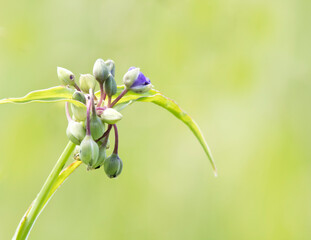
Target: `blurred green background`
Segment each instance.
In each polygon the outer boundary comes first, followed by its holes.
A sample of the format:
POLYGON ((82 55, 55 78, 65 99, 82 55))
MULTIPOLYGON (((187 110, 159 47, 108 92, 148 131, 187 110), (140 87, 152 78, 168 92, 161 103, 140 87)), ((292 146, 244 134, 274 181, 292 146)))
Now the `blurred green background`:
MULTIPOLYGON (((210 239, 214 240, 235 239, 311 239, 311 187, 311 164, 310 160, 311 128, 310 95, 311 87, 310 14, 311 2, 307 0, 287 1, 247 0, 209 0, 153 1, 131 0, 89 1, 83 0, 59 1, 0 1, 0 98, 22 96, 32 90, 51 87, 59 84, 56 73, 56 66, 66 67, 76 73, 90 73, 96 58, 114 59, 117 66, 116 78, 119 84, 129 66, 139 66, 150 79, 155 87, 178 102, 199 124, 213 152, 220 175, 214 179, 209 162, 196 139, 184 125, 163 109, 148 103, 138 103, 123 111, 124 120, 120 122, 120 156, 124 162, 124 172, 115 180, 108 179, 102 170, 87 172, 84 166, 79 168, 59 190, 39 218, 29 239, 210 239)), ((0 128, 0 239, 10 239, 24 213, 36 195, 67 142, 65 133, 66 123, 63 104, 35 104, 26 105, 0 105, 0 128)))

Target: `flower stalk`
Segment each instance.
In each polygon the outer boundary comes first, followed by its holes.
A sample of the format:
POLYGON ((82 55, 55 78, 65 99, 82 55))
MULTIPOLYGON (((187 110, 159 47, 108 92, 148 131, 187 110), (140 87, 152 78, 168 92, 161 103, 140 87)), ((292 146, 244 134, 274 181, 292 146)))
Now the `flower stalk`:
POLYGON ((121 93, 110 105, 111 109, 125 94, 129 91, 126 87, 126 89, 124 89, 121 93))
POLYGON ((115 135, 115 144, 113 153, 116 154, 118 154, 118 144, 119 140, 118 135, 118 130, 116 124, 113 124, 115 135))

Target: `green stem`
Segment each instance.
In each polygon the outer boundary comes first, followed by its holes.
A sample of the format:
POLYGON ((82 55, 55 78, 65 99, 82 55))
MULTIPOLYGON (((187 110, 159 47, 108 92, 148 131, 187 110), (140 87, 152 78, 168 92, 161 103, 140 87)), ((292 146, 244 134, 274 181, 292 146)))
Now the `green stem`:
POLYGON ((68 159, 71 155, 75 147, 75 143, 69 142, 58 160, 47 179, 42 188, 33 202, 23 217, 13 237, 13 240, 22 240, 27 239, 28 236, 37 218, 40 214, 45 204, 51 196, 48 194, 52 191, 53 186, 62 170, 68 159))

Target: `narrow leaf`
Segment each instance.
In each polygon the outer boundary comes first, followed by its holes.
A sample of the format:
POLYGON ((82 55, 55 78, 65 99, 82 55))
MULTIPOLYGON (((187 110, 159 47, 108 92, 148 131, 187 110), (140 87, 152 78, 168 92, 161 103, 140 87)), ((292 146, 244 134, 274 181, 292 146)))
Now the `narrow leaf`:
MULTIPOLYGON (((189 127, 200 143, 206 154, 212 166, 215 176, 217 176, 217 171, 215 163, 209 147, 207 144, 205 139, 197 123, 183 110, 178 106, 178 104, 171 99, 165 96, 157 90, 152 89, 146 93, 142 94, 138 94, 133 92, 129 92, 122 98, 120 100, 115 106, 115 108, 118 108, 119 104, 122 109, 136 101, 145 102, 150 102, 162 107, 172 113, 176 117, 189 127)), ((125 86, 118 86, 118 92, 115 97, 122 92, 125 86)))
POLYGON ((73 171, 81 165, 82 161, 75 161, 72 163, 64 169, 62 171, 57 178, 50 191, 44 204, 45 205, 56 191, 64 182, 69 176, 69 175, 73 173, 73 171))
POLYGON ((81 107, 85 107, 85 105, 78 101, 72 99, 72 95, 74 91, 73 89, 68 88, 60 86, 56 86, 58 87, 54 87, 46 89, 41 90, 33 91, 29 93, 23 97, 19 98, 8 98, 0 100, 0 104, 9 103, 18 103, 22 104, 36 102, 66 102, 64 101, 70 102, 76 105, 81 107))

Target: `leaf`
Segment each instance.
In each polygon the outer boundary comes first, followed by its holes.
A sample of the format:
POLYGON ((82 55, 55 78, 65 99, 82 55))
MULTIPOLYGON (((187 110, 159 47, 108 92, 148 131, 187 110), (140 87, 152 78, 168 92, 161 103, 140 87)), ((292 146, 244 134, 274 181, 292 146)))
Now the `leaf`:
POLYGON ((80 107, 84 107, 86 108, 84 104, 78 101, 72 99, 72 95, 74 91, 73 89, 68 88, 60 86, 56 86, 58 87, 54 87, 46 89, 41 90, 33 91, 29 93, 23 97, 19 98, 8 98, 0 100, 0 104, 9 103, 18 103, 22 104, 36 102, 63 102, 65 101, 70 102, 80 107))
POLYGON ((75 161, 72 163, 64 169, 62 171, 57 178, 50 191, 48 195, 44 204, 44 206, 56 191, 63 183, 75 169, 81 165, 82 161, 75 161))
MULTIPOLYGON (((200 143, 206 154, 211 164, 214 171, 215 176, 217 176, 217 169, 210 149, 206 142, 206 141, 198 125, 185 111, 180 108, 176 102, 160 93, 159 91, 152 89, 146 93, 140 94, 129 91, 124 97, 123 96, 120 100, 115 106, 115 108, 121 107, 122 109, 131 104, 137 101, 144 102, 150 102, 155 104, 167 110, 189 127, 200 143)), ((118 86, 118 91, 116 97, 124 90, 124 86, 118 86)))

